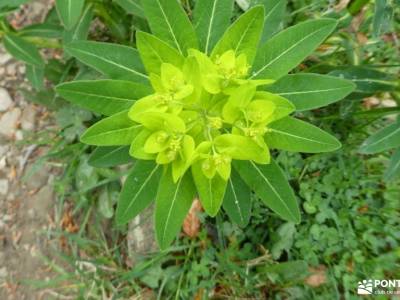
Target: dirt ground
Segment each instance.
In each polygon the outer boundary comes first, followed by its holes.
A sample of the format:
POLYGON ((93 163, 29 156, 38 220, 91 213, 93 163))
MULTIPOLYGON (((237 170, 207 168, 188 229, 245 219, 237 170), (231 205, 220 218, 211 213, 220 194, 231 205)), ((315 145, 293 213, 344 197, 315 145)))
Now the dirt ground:
MULTIPOLYGON (((53 217, 56 200, 52 188, 54 176, 49 168, 44 167, 24 182, 23 178, 44 150, 36 145, 23 143, 34 133, 53 125, 51 114, 41 107, 32 104, 25 100, 19 89, 30 89, 25 77, 25 66, 13 59, 4 49, 0 42, 0 299, 4 300, 45 299, 58 299, 52 290, 37 291, 29 283, 33 280, 45 281, 51 279, 51 272, 45 263, 44 256, 51 253, 45 253, 53 241, 47 237, 47 233, 54 225, 53 217)), ((12 24, 17 27, 32 23, 43 18, 49 6, 50 0, 36 0, 12 17, 12 24)))

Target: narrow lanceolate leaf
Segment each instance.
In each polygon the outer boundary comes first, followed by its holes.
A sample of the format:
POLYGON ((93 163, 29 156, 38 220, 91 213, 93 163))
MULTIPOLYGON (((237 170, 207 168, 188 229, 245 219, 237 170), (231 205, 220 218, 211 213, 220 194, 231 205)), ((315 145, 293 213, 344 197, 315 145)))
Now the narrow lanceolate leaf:
POLYGON ((91 81, 74 81, 61 84, 56 87, 56 90, 59 95, 70 102, 88 110, 105 115, 111 115, 130 108, 136 100, 148 95, 152 92, 151 88, 145 85, 127 81, 115 80, 99 80, 91 81))
POLYGON ((277 34, 265 43, 258 52, 254 64, 252 78, 261 78, 278 79, 286 74, 300 63, 318 47, 334 29, 337 25, 337 21, 332 19, 321 19, 304 22, 289 28, 277 34))
POLYGON ((362 145, 359 151, 364 154, 371 154, 376 153, 398 147, 400 146, 400 121, 388 126, 369 137, 362 145))
POLYGON ((230 20, 232 15, 234 0, 203 0, 201 1, 197 1, 194 11, 194 26, 199 39, 200 50, 207 54, 209 54, 213 48, 230 24, 230 20))
POLYGON ((56 0, 56 8, 59 16, 62 23, 66 29, 72 29, 75 24, 77 23, 82 12, 83 7, 85 2, 85 0, 56 0))
POLYGON ((247 184, 266 205, 283 219, 297 223, 300 223, 300 213, 295 196, 283 172, 277 164, 272 160, 270 164, 264 165, 258 165, 251 161, 234 161, 234 167, 242 178, 247 184))
POLYGON ((159 245, 162 250, 168 247, 180 231, 182 224, 190 208, 196 193, 196 191, 190 172, 187 172, 185 176, 179 179, 177 183, 174 183, 171 172, 168 169, 168 172, 164 173, 161 179, 156 197, 155 218, 155 227, 157 240, 159 245))
POLYGON ((141 0, 142 7, 149 23, 152 33, 176 48, 181 54, 185 54, 189 48, 197 48, 198 46, 197 38, 193 27, 181 5, 177 0, 141 0))
POLYGON ((44 86, 44 68, 42 67, 38 67, 31 65, 27 64, 26 67, 26 76, 32 85, 32 87, 36 89, 37 90, 41 90, 44 86))
POLYGON ((135 164, 125 182, 120 195, 116 212, 116 222, 119 224, 123 224, 128 222, 135 217, 153 201, 154 201, 157 193, 157 187, 159 183, 161 172, 161 167, 152 161, 143 161, 139 160, 135 164))
POLYGON ((216 45, 211 54, 213 58, 229 50, 234 50, 237 56, 243 53, 246 54, 248 63, 251 64, 255 56, 260 38, 262 33, 264 14, 264 8, 261 6, 256 6, 245 13, 241 16, 230 26, 216 45))
POLYGON ((81 137, 81 141, 87 144, 99 146, 108 146, 129 145, 136 136, 141 129, 142 126, 130 120, 128 116, 127 111, 125 111, 106 118, 96 123, 85 131, 85 132, 81 137))
POLYGON ((388 168, 385 172, 384 177, 385 180, 388 181, 394 180, 400 176, 400 148, 393 153, 393 154, 390 160, 388 168))
POLYGON ((181 67, 183 64, 184 58, 177 50, 155 36, 144 32, 137 32, 136 36, 137 42, 137 46, 140 56, 145 67, 149 75, 151 73, 160 74, 161 63, 169 63, 177 67, 181 67))
POLYGON ((195 163, 192 167, 192 174, 199 196, 199 198, 204 209, 207 214, 213 217, 216 216, 223 202, 224 196, 226 189, 227 185, 227 181, 223 180, 217 173, 212 179, 206 177, 203 173, 201 167, 201 163, 195 163))
POLYGON ((98 168, 107 168, 125 164, 133 162, 133 158, 129 154, 129 146, 110 146, 106 147, 97 147, 91 154, 88 160, 89 165, 98 168))
POLYGON ((13 57, 26 63, 32 65, 39 67, 44 67, 44 63, 42 58, 40 55, 38 49, 34 45, 19 37, 11 34, 8 34, 4 36, 3 42, 4 40, 4 45, 6 49, 13 57))
POLYGON ((58 25, 52 24, 48 24, 45 23, 41 24, 36 24, 29 26, 25 27, 20 31, 18 32, 20 36, 27 37, 34 37, 55 38, 60 38, 62 35, 63 27, 58 25))
POLYGON ((65 46, 66 51, 71 55, 75 57, 83 63, 113 79, 122 79, 135 81, 143 83, 148 83, 148 77, 145 73, 145 71, 137 50, 131 47, 109 43, 86 41, 74 41, 65 46))
POLYGON ((287 117, 268 125, 268 130, 265 136, 265 140, 269 147, 279 149, 296 152, 313 153, 327 152, 336 150, 340 148, 341 144, 335 137, 313 125, 303 121, 291 117, 287 117))
POLYGON ((263 4, 265 8, 264 27, 263 33, 262 35, 261 42, 265 42, 270 38, 277 32, 279 31, 282 25, 284 18, 287 4, 287 0, 257 0, 254 4, 263 4))
POLYGON ((229 216, 232 221, 243 227, 247 225, 249 221, 251 212, 251 191, 247 184, 243 181, 236 171, 232 171, 231 177, 228 181, 227 189, 225 195, 223 202, 223 207, 225 211, 229 216))
POLYGON ((119 5, 128 13, 144 18, 144 14, 143 9, 140 3, 140 0, 115 0, 115 2, 119 5))
POLYGON ((335 77, 317 74, 297 74, 293 75, 288 75, 283 77, 272 85, 266 87, 266 90, 284 97, 292 102, 295 106, 297 111, 303 111, 317 108, 325 106, 340 100, 352 92, 355 88, 355 84, 348 80, 335 77))
POLYGON ((92 19, 94 14, 92 5, 87 5, 84 9, 82 14, 77 23, 72 29, 64 31, 63 39, 65 44, 72 42, 70 41, 81 40, 86 40, 88 35, 92 19))

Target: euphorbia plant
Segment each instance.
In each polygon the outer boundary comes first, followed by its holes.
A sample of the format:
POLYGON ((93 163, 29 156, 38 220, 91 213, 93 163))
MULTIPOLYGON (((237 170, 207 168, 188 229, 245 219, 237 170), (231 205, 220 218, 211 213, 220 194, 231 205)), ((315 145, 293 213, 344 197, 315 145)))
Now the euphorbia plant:
MULTIPOLYGON (((160 248, 166 248, 177 234, 195 196, 198 195, 207 214, 214 217, 222 206, 231 218, 240 225, 245 226, 251 214, 250 194, 253 190, 265 204, 285 220, 300 222, 300 214, 295 197, 282 171, 270 155, 270 149, 315 153, 336 150, 341 146, 336 138, 316 127, 289 115, 297 111, 317 108, 341 99, 353 90, 353 84, 345 80, 316 74, 286 75, 311 53, 336 28, 336 21, 329 19, 310 20, 287 29, 260 44, 265 19, 263 6, 255 6, 242 15, 228 28, 233 5, 232 1, 203 0, 197 2, 194 14, 194 27, 177 0, 142 0, 141 4, 153 34, 137 31, 136 38, 137 50, 131 47, 105 43, 77 41, 66 46, 67 53, 104 74, 108 79, 89 81, 75 81, 59 85, 56 90, 65 99, 107 117, 90 127, 81 138, 82 143, 99 146, 129 146, 129 154, 136 160, 122 190, 117 209, 117 222, 123 224, 137 215, 155 199, 155 216, 156 234, 160 248)), ((117 156, 124 152, 124 148, 100 148, 95 152, 118 160, 117 156)))

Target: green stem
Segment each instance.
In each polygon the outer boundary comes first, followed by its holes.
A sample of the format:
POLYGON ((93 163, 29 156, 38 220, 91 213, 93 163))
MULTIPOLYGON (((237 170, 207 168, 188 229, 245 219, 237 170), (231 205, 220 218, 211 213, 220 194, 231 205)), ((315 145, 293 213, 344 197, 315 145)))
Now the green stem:
MULTIPOLYGON (((175 296, 175 300, 178 300, 179 298, 182 282, 183 281, 183 277, 185 273, 185 271, 184 270, 180 276, 178 283, 177 291, 175 296)), ((193 251, 194 245, 194 240, 191 240, 191 242, 190 246, 189 251, 185 259, 183 267, 185 267, 191 256, 193 251)))

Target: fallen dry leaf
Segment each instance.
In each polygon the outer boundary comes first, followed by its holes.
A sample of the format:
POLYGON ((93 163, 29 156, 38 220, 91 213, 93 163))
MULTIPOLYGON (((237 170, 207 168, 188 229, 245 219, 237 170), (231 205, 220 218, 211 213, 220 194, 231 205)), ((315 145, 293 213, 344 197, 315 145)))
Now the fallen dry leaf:
POLYGON ((318 287, 326 283, 327 282, 326 271, 326 267, 323 265, 319 265, 319 266, 315 268, 311 267, 309 268, 309 272, 312 274, 305 279, 305 284, 306 284, 312 287, 318 287))
POLYGON ((198 234, 201 226, 201 224, 200 220, 198 216, 198 213, 202 212, 203 210, 202 206, 198 198, 195 198, 189 211, 183 223, 183 231, 188 237, 193 238, 197 237, 198 234))

